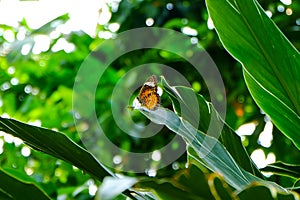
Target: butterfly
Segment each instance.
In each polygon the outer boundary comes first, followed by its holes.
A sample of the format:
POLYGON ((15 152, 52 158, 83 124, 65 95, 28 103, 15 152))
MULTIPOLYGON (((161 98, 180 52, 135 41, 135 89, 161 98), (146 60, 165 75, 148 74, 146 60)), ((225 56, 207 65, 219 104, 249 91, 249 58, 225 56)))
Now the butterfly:
POLYGON ((145 108, 149 110, 155 110, 159 107, 160 103, 160 99, 161 91, 158 91, 158 89, 157 82, 158 84, 157 78, 154 74, 147 79, 140 90, 138 97, 134 100, 133 104, 133 108, 137 109, 141 108, 145 108))

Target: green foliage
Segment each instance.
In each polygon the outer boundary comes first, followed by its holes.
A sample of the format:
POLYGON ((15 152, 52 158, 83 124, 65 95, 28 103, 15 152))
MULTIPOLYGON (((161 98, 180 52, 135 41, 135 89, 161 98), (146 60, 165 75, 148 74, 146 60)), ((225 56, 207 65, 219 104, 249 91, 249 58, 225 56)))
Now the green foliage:
MULTIPOLYGON (((299 52, 295 49, 300 47, 299 28, 299 20, 297 14, 287 15, 278 10, 282 6, 286 11, 290 9, 295 13, 300 12, 299 2, 294 2, 288 6, 276 1, 260 1, 260 4, 253 0, 238 1, 232 0, 206 0, 207 9, 202 1, 177 1, 171 4, 167 1, 121 1, 116 11, 112 4, 112 18, 108 24, 97 27, 97 33, 108 31, 109 25, 116 22, 120 23, 119 32, 145 26, 146 19, 153 18, 155 26, 167 28, 183 32, 184 26, 197 30, 197 35, 190 38, 198 40, 213 58, 219 68, 226 87, 227 97, 227 117, 223 120, 209 101, 210 96, 204 81, 198 77, 183 58, 167 51, 146 49, 130 52, 115 59, 104 73, 95 96, 97 117, 104 129, 109 130, 109 138, 113 143, 130 152, 145 152, 159 148, 171 140, 175 133, 181 136, 187 144, 187 152, 172 164, 175 164, 159 170, 154 178, 145 174, 124 173, 119 176, 126 162, 120 164, 114 169, 108 169, 90 152, 84 148, 73 120, 76 115, 72 109, 73 86, 78 69, 90 52, 106 40, 99 37, 93 38, 81 31, 71 32, 67 34, 61 33, 55 38, 49 37, 59 26, 68 23, 69 15, 63 15, 35 30, 30 29, 25 20, 20 22, 19 27, 0 25, 0 38, 1 48, 0 57, 0 136, 0 199, 30 199, 33 195, 39 199, 124 199, 128 197, 135 199, 252 199, 254 195, 266 199, 298 199, 299 185, 299 104, 299 52), (163 107, 149 112, 142 110, 129 112, 136 123, 147 124, 149 120, 166 126, 160 134, 148 140, 128 136, 118 128, 110 110, 112 92, 119 79, 132 67, 155 62, 171 66, 187 78, 193 88, 172 85, 167 78, 161 80, 164 91, 162 98, 163 107), (249 155, 257 148, 263 149, 265 154, 274 153, 278 162, 261 169, 254 164, 249 155), (273 127, 273 142, 269 148, 261 146, 257 142, 265 125, 265 113, 277 127, 273 127), (257 124, 256 129, 251 136, 244 136, 242 141, 235 131, 239 126, 249 121, 257 124), (49 47, 41 52, 34 52, 37 36, 47 36, 50 42, 49 47), (75 46, 73 51, 60 50, 55 52, 53 47, 62 39, 75 46), (25 30, 25 40, 7 41, 3 33, 10 30, 15 36, 25 30), (208 131, 211 120, 215 123, 214 130, 222 130, 220 137, 208 131), (213 21, 217 34, 208 28, 207 22, 210 16, 213 21), (96 195, 90 193, 91 186, 100 187, 96 195), (273 12, 272 20, 265 15, 264 9, 273 12), (24 45, 30 45, 29 53, 21 52, 24 45), (272 176, 264 176, 261 172, 271 172, 272 176), (187 97, 191 95, 197 97, 191 102, 187 97), (227 50, 238 62, 228 55, 227 50), (24 145, 17 138, 23 139, 24 145), (200 113, 201 118, 194 117, 200 113), (31 124, 46 127, 41 128, 31 124)), ((100 58, 107 58, 118 50, 118 46, 107 46, 100 58)), ((86 105, 86 115, 79 129, 84 132, 91 113, 91 108, 86 105)), ((176 49, 183 55, 188 53, 174 41, 169 48, 176 49)), ((104 64, 97 60, 90 65, 100 67, 104 64)), ((95 73, 85 75, 92 80, 95 73)), ((138 78, 133 76, 130 81, 135 83, 138 78)), ((126 161, 126 153, 122 158, 126 161)), ((108 154, 106 159, 112 159, 108 154)))
POLYGON ((198 111, 198 110, 193 107, 196 103, 199 107, 200 116, 202 116, 199 122, 198 130, 207 134, 210 129, 210 123, 212 122, 213 126, 213 130, 222 130, 219 138, 218 135, 212 135, 215 133, 209 133, 214 137, 222 142, 226 148, 241 167, 247 171, 259 177, 264 177, 257 168, 252 162, 242 144, 240 139, 237 135, 220 117, 215 109, 211 103, 205 101, 205 100, 201 95, 197 94, 190 88, 179 86, 175 86, 171 87, 163 77, 162 81, 165 89, 172 99, 174 110, 182 116, 189 122, 193 122, 198 111), (191 103, 189 98, 192 96, 196 96, 197 102, 191 103), (180 108, 184 112, 182 113, 180 112, 180 108))
POLYGON ((300 105, 299 96, 300 92, 299 81, 300 73, 299 69, 300 63, 300 54, 290 43, 287 39, 267 16, 256 1, 246 1, 242 3, 239 1, 224 1, 220 2, 212 1, 207 1, 208 9, 221 40, 228 51, 238 60, 243 64, 243 71, 247 85, 254 99, 261 108, 265 112, 271 117, 272 121, 288 138, 292 140, 297 147, 300 148, 300 141, 296 130, 300 130, 300 105))
MULTIPOLYGON (((2 170, 0 170, 0 176, 1 180, 0 184, 1 194, 2 195, 1 199, 31 199, 33 195, 36 198, 43 200, 48 200, 51 198, 45 194, 40 188, 35 185, 35 181, 31 182, 33 181, 24 180, 23 181, 24 177, 22 174, 14 173, 14 175, 11 175, 6 172, 2 170)), ((26 180, 29 177, 25 177, 26 180)))
POLYGON ((71 163, 76 166, 99 179, 99 180, 103 180, 104 177, 111 175, 107 170, 102 167, 90 153, 72 141, 67 137, 64 134, 46 129, 30 126, 26 124, 10 119, 0 118, 0 130, 10 134, 21 139, 28 145, 37 150, 47 154, 71 163))

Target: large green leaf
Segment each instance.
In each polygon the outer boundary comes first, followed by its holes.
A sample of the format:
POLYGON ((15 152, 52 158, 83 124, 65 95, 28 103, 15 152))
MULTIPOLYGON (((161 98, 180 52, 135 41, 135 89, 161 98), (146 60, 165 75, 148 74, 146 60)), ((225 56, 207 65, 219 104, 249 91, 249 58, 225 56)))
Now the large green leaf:
POLYGON ((203 164, 209 169, 213 171, 221 174, 227 182, 237 190, 241 190, 246 187, 253 182, 261 182, 275 188, 280 191, 286 192, 286 190, 272 182, 263 181, 263 180, 251 174, 240 167, 224 147, 218 140, 213 137, 209 136, 193 127, 190 123, 177 115, 173 112, 164 108, 160 107, 154 111, 150 111, 141 109, 141 112, 152 121, 158 124, 164 124, 167 128, 181 136, 185 140, 189 146, 191 146, 196 153, 194 159, 199 161, 199 163, 203 164))
POLYGON ((174 200, 187 199, 203 200, 204 199, 214 199, 214 198, 210 189, 211 186, 209 185, 208 180, 211 176, 207 172, 207 174, 204 173, 198 168, 194 165, 190 164, 188 168, 177 171, 173 176, 159 179, 154 179, 156 178, 141 180, 135 185, 135 188, 145 189, 149 190, 154 194, 162 199, 170 199, 174 200))
MULTIPOLYGON (((32 126, 12 119, 0 118, 0 130, 10 134, 21 139, 28 145, 33 148, 37 150, 53 156, 68 162, 88 173, 96 178, 101 181, 107 176, 113 176, 109 169, 108 169, 97 161, 92 154, 72 141, 62 133, 43 128, 32 126)), ((122 193, 132 197, 132 196, 128 190, 127 190, 122 193)), ((0 182, 2 181, 0 178, 0 182)))
POLYGON ((272 121, 287 137, 293 141, 298 148, 300 148, 300 137, 299 137, 300 123, 300 54, 280 31, 255 0, 244 0, 240 1, 234 0, 207 0, 207 7, 217 32, 225 48, 239 61, 243 64, 243 70, 246 82, 252 96, 263 111, 271 117, 272 121))
POLYGON ((278 199, 279 200, 291 200, 298 199, 299 197, 299 195, 295 193, 284 194, 282 193, 273 191, 273 190, 265 185, 255 183, 257 184, 253 184, 238 194, 238 198, 242 200, 251 200, 255 197, 259 197, 259 199, 270 200, 278 199))
POLYGON ((297 179, 299 179, 300 177, 300 165, 287 164, 282 162, 278 162, 271 164, 262 169, 262 171, 276 173, 274 174, 279 174, 291 177, 297 179))
POLYGON ((5 197, 2 198, 1 194, 0 196, 1 199, 13 199, 19 200, 26 199, 32 199, 33 196, 35 199, 44 200, 50 200, 50 197, 33 183, 33 182, 24 181, 17 177, 15 177, 0 169, 0 191, 1 191, 7 196, 5 197))
POLYGON ((111 174, 87 151, 72 141, 62 133, 53 131, 48 129, 28 125, 12 119, 0 118, 0 130, 10 134, 23 140, 27 144, 33 148, 37 150, 53 156, 71 163, 81 169, 101 180, 106 176, 110 176, 111 174))
POLYGON ((280 181, 284 183, 284 187, 293 190, 300 189, 300 165, 291 164, 287 164, 282 162, 277 162, 269 165, 268 165, 262 169, 261 170, 265 172, 271 172, 275 178, 276 178, 279 180, 283 180, 285 181, 280 181))
POLYGON ((207 200, 211 199, 234 200, 239 199, 243 200, 246 199, 251 199, 255 196, 263 197, 270 200, 277 199, 289 199, 291 200, 300 198, 297 193, 283 193, 277 190, 270 188, 268 184, 258 183, 254 183, 245 188, 241 191, 236 191, 228 185, 220 175, 221 174, 215 173, 205 172, 205 173, 193 164, 190 164, 187 168, 177 171, 173 176, 159 179, 154 178, 150 179, 140 179, 138 183, 135 186, 136 189, 148 190, 161 199, 199 199, 199 200, 203 199, 207 200))
POLYGON ((263 176, 251 159, 243 146, 240 138, 220 117, 212 104, 212 103, 206 101, 203 96, 197 93, 192 89, 187 87, 177 86, 170 86, 163 76, 161 77, 163 88, 168 94, 172 100, 174 109, 178 113, 186 120, 193 123, 197 126, 199 130, 219 139, 236 161, 242 168, 256 176, 263 178, 263 176), (193 98, 196 98, 195 102, 191 102, 193 98), (198 105, 199 109, 196 109, 198 105), (220 133, 215 133, 218 131, 220 133))

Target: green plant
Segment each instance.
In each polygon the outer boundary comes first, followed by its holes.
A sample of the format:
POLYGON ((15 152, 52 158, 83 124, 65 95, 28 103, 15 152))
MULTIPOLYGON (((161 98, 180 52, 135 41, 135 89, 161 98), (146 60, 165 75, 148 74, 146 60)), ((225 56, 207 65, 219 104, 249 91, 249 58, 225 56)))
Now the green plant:
MULTIPOLYGON (((137 175, 118 178, 113 170, 105 167, 87 150, 77 144, 64 134, 51 130, 33 126, 10 119, 0 118, 0 130, 19 138, 32 148, 72 164, 95 179, 102 182, 98 197, 102 199, 123 198, 120 194, 136 199, 252 199, 254 195, 266 199, 298 199, 299 195, 273 182, 267 180, 253 163, 235 132, 221 119, 211 103, 207 102, 204 97, 196 93, 191 88, 180 86, 170 86, 167 80, 161 77, 164 95, 170 98, 175 112, 165 108, 160 108, 155 111, 141 111, 147 118, 156 123, 163 124, 171 131, 181 136, 186 142, 188 167, 168 176, 152 178, 137 175), (194 127, 192 123, 195 110, 191 109, 194 105, 190 105, 188 99, 183 98, 191 95, 196 96, 202 117, 198 127, 194 127), (217 139, 206 134, 207 128, 210 120, 214 120, 216 126, 222 128, 221 136, 217 139), (180 109, 185 111, 185 116, 181 115, 180 109)), ((300 59, 297 51, 264 13, 262 9, 255 0, 239 1, 223 1, 207 0, 207 7, 216 29, 226 50, 242 63, 245 80, 254 99, 263 111, 270 116, 275 125, 299 148, 300 143, 297 131, 300 125, 299 120, 299 74, 300 59)), ((20 174, 13 170, 1 169, 0 194, 3 199, 21 199, 20 190, 24 191, 24 195, 30 194, 41 199, 49 199, 52 194, 36 181, 20 174)), ((294 190, 298 187, 296 180, 299 179, 298 166, 276 163, 263 170, 288 176, 295 181, 294 190)), ((68 88, 60 87, 61 94, 68 94, 68 88)), ((52 89, 48 89, 50 94, 52 89)))

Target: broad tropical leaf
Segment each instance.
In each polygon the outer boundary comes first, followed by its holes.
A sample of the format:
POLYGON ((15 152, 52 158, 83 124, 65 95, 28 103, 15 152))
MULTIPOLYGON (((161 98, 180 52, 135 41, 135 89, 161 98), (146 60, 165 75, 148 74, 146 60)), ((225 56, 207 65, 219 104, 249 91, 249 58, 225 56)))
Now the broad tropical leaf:
POLYGON ((211 0, 206 1, 210 16, 212 19, 217 32, 225 48, 239 61, 243 64, 243 70, 245 79, 250 92, 254 99, 263 111, 271 117, 273 123, 300 149, 300 137, 299 137, 300 123, 300 54, 265 13, 256 0, 245 0, 241 1, 233 0, 221 0, 217 1, 211 0))
POLYGON ((186 141, 188 145, 192 147, 195 152, 194 159, 205 166, 212 171, 220 173, 229 184, 238 190, 241 190, 246 187, 253 182, 261 182, 277 189, 282 192, 286 192, 286 190, 272 182, 268 182, 261 179, 251 174, 240 167, 224 147, 218 140, 213 137, 209 136, 193 127, 189 122, 183 119, 170 110, 160 107, 156 111, 151 111, 141 110, 142 113, 152 121, 158 124, 164 124, 167 128, 176 133, 180 135, 186 141))
POLYGON ((33 148, 37 150, 53 156, 71 163, 72 164, 94 176, 100 180, 107 176, 111 175, 90 153, 72 141, 62 133, 43 128, 33 126, 11 119, 0 118, 0 130, 10 134, 23 140, 27 144, 33 148))
POLYGON ((19 176, 14 176, 0 169, 0 193, 3 192, 3 197, 0 195, 1 200, 2 199, 32 199, 33 196, 35 199, 46 200, 50 200, 51 198, 44 192, 33 182, 32 182, 21 180, 19 176), (4 197, 5 194, 6 197, 4 197))
POLYGON ((212 104, 212 103, 206 101, 203 96, 197 93, 192 89, 187 87, 177 86, 170 86, 163 76, 161 77, 164 91, 166 91, 171 99, 173 103, 174 110, 182 116, 186 120, 198 126, 199 130, 219 139, 236 161, 242 168, 256 176, 263 178, 263 176, 260 172, 258 168, 254 165, 251 159, 243 146, 240 138, 220 117, 212 104), (194 95, 195 102, 190 102, 194 95), (221 133, 216 133, 218 131, 221 133), (196 120, 200 120, 196 122, 196 120))

